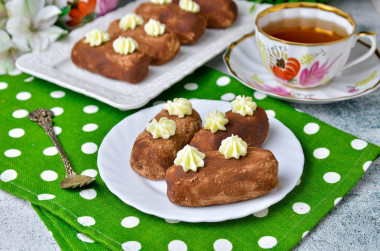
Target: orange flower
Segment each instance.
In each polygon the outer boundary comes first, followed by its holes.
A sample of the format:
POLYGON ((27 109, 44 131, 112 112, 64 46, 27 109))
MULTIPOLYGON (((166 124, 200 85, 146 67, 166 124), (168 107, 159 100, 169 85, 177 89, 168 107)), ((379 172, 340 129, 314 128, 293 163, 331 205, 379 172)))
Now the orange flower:
POLYGON ((71 20, 68 21, 67 24, 72 27, 76 26, 82 23, 83 19, 89 15, 93 13, 94 13, 96 6, 97 1, 95 0, 88 0, 87 2, 81 1, 77 4, 77 8, 72 8, 69 14, 71 20))

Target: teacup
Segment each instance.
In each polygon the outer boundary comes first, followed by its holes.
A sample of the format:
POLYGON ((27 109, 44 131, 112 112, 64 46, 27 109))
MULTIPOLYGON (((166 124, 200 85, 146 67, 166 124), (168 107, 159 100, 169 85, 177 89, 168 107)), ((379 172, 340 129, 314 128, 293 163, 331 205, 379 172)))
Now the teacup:
POLYGON ((376 48, 376 40, 375 33, 371 32, 363 32, 356 34, 356 23, 350 15, 334 7, 318 3, 314 3, 299 2, 297 3, 286 3, 273 6, 259 13, 256 19, 256 39, 262 62, 269 72, 273 74, 277 80, 286 85, 291 87, 304 89, 311 88, 326 84, 335 76, 340 76, 343 70, 353 66, 365 60, 372 55, 376 48), (347 63, 350 52, 358 38, 369 38, 372 47, 363 55, 347 63))

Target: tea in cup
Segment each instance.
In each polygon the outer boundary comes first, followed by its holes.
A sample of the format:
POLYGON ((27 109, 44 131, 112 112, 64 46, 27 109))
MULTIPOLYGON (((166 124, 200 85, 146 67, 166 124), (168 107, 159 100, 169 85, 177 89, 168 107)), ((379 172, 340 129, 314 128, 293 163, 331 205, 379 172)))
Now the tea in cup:
POLYGON ((326 84, 335 76, 340 76, 342 71, 365 60, 372 55, 376 48, 376 40, 375 33, 369 32, 362 32, 356 35, 356 24, 352 17, 346 13, 334 7, 318 3, 314 3, 299 2, 297 3, 286 3, 273 6, 259 13, 256 19, 256 40, 262 62, 269 72, 273 74, 275 78, 283 84, 291 87, 304 89, 311 88, 326 84), (363 55, 347 63, 350 52, 358 38, 368 38, 371 43, 371 48, 363 55))

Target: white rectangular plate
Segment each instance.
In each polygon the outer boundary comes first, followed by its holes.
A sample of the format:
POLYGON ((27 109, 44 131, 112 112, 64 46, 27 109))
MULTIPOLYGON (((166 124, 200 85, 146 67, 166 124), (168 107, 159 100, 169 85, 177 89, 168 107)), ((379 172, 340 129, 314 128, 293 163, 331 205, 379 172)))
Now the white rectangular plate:
POLYGON ((125 82, 104 77, 100 75, 89 72, 74 65, 71 60, 71 50, 75 43, 79 40, 89 31, 95 28, 107 30, 109 23, 114 20, 120 18, 126 14, 134 11, 134 9, 147 0, 139 0, 128 4, 73 31, 65 38, 51 45, 47 50, 23 55, 16 61, 16 65, 20 70, 51 82, 63 87, 83 94, 113 106, 122 110, 134 109, 144 105, 152 99, 218 54, 232 42, 238 38, 254 30, 254 23, 255 17, 259 10, 264 8, 256 8, 255 13, 251 14, 248 12, 253 3, 242 1, 237 1, 238 9, 238 17, 235 23, 230 27, 226 29, 207 29, 205 33, 195 45, 181 46, 180 51, 172 61, 160 66, 150 66, 148 75, 146 79, 138 84, 130 84, 125 82))

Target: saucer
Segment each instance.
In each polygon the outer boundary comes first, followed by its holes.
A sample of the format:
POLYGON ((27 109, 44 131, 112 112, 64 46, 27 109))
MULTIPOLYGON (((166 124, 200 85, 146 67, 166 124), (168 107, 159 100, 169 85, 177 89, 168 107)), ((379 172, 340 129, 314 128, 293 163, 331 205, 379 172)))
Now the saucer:
MULTIPOLYGON (((350 99, 365 95, 373 91, 380 86, 380 51, 377 49, 373 55, 363 62, 353 67, 344 70, 341 76, 333 78, 329 84, 311 89, 296 89, 285 86, 281 84, 266 70, 261 61, 257 47, 254 32, 246 35, 231 44, 224 55, 224 62, 230 73, 238 80, 245 85, 253 89, 267 94, 273 97, 291 102, 300 103, 318 104, 336 102, 350 99)), ((358 40, 351 52, 348 61, 356 58, 368 51, 370 46, 362 41, 358 40)))

